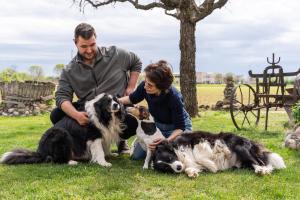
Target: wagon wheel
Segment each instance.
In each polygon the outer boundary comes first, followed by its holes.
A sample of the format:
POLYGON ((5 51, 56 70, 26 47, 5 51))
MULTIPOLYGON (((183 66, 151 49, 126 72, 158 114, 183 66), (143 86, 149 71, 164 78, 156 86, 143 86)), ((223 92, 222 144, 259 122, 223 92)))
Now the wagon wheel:
POLYGON ((242 128, 248 128, 250 127, 258 124, 260 116, 260 113, 259 102, 254 90, 250 85, 246 84, 241 84, 237 86, 236 86, 233 91, 231 95, 230 106, 230 112, 232 120, 236 128, 239 130, 242 128))

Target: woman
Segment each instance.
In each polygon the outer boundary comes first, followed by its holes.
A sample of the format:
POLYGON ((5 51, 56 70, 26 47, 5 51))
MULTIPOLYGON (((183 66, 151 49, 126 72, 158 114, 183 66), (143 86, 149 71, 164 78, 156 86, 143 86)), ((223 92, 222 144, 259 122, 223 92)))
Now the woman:
MULTIPOLYGON (((145 99, 148 105, 149 111, 153 117, 155 121, 157 127, 161 130, 162 134, 166 137, 168 141, 172 141, 179 135, 186 131, 192 131, 192 125, 190 117, 186 111, 183 102, 181 93, 174 87, 172 85, 173 79, 173 75, 166 61, 160 60, 159 62, 148 65, 145 69, 145 81, 142 82, 133 93, 128 96, 123 97, 118 100, 124 104, 136 104, 140 102, 145 99)), ((139 144, 135 144, 135 145, 132 157, 134 159, 141 159, 145 157, 146 153, 139 144)), ((162 138, 158 138, 148 147, 152 150, 164 139, 162 138)))

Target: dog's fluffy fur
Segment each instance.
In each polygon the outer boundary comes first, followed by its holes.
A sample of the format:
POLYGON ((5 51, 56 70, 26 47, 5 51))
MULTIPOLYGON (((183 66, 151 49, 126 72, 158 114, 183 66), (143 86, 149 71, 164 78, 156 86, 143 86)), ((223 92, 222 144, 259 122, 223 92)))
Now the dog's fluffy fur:
POLYGON ((300 125, 296 125, 292 131, 287 133, 286 136, 284 143, 285 147, 292 148, 290 149, 298 150, 300 147, 300 125))
POLYGON ((118 141, 123 125, 121 122, 123 120, 125 113, 122 105, 118 102, 116 98, 110 95, 102 93, 92 100, 86 102, 83 110, 87 112, 90 120, 90 124, 84 127, 79 125, 75 120, 67 116, 58 122, 44 133, 40 140, 38 148, 36 152, 23 149, 18 149, 5 153, 2 157, 0 162, 6 164, 25 164, 49 162, 58 163, 68 163, 72 165, 77 163, 76 161, 86 160, 107 167, 112 165, 105 160, 105 156, 110 155, 110 145, 118 141))
POLYGON ((161 132, 156 126, 153 118, 146 107, 142 106, 136 106, 134 107, 129 107, 126 109, 128 114, 130 114, 135 117, 136 120, 138 125, 137 127, 136 134, 137 137, 135 142, 134 143, 138 142, 141 146, 146 152, 146 156, 145 161, 143 167, 143 169, 147 169, 149 168, 150 160, 152 156, 152 152, 151 151, 148 147, 149 144, 153 143, 154 140, 160 138, 164 139, 165 138, 161 132))
POLYGON ((233 168, 251 168, 255 170, 255 173, 262 175, 271 174, 274 169, 281 169, 286 168, 284 161, 280 155, 271 152, 261 145, 248 139, 229 133, 212 134, 212 133, 201 131, 197 131, 192 133, 186 133, 178 136, 172 144, 165 141, 161 143, 157 146, 152 158, 154 169, 164 172, 171 172, 176 173, 185 172, 188 176, 193 178, 197 177, 199 172, 206 171, 215 172, 233 168))

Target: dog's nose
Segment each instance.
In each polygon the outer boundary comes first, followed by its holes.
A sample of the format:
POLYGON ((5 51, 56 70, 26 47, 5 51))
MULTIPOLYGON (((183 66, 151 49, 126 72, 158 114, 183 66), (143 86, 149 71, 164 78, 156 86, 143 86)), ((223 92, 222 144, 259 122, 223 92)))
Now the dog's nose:
POLYGON ((182 168, 182 166, 181 165, 177 165, 177 168, 176 168, 179 172, 182 168))
POLYGON ((115 110, 119 109, 119 104, 115 103, 114 102, 112 107, 114 111, 115 110))

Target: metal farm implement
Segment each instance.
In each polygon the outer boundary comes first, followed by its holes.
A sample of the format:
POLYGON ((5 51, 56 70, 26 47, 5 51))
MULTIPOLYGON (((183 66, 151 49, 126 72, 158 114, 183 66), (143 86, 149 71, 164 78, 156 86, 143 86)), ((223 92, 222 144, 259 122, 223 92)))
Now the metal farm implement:
POLYGON ((267 57, 267 61, 270 65, 265 68, 262 74, 253 74, 251 70, 249 72, 249 76, 255 79, 256 84, 255 88, 248 84, 240 84, 235 87, 234 91, 231 96, 230 103, 230 112, 232 120, 234 124, 237 129, 246 128, 255 125, 257 125, 260 119, 262 110, 265 110, 266 113, 265 118, 265 130, 267 130, 269 113, 270 108, 275 108, 276 111, 279 108, 285 108, 291 120, 291 108, 299 99, 299 97, 295 91, 298 88, 287 88, 287 79, 291 77, 295 77, 300 72, 300 68, 295 72, 284 72, 282 67, 278 63, 280 62, 280 58, 275 62, 273 52, 273 58, 271 63, 267 57))

